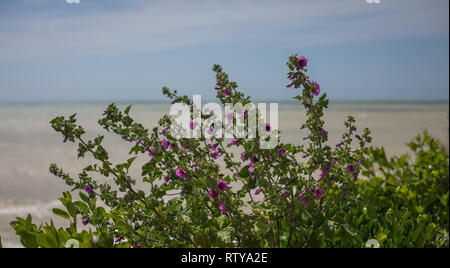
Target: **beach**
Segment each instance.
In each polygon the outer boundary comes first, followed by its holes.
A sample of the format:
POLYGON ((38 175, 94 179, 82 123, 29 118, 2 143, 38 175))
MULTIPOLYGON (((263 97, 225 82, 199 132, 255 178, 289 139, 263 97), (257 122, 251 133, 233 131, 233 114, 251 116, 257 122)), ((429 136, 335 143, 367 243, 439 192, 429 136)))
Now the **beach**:
MULTIPOLYGON (((92 138, 104 132, 97 122, 108 103, 68 104, 4 104, 0 105, 0 234, 4 247, 21 247, 20 243, 8 223, 18 216, 23 217, 31 213, 37 223, 54 220, 57 225, 63 222, 51 213, 51 209, 59 205, 57 199, 63 191, 70 190, 63 182, 49 173, 48 168, 51 163, 55 163, 61 168, 75 177, 81 169, 91 163, 92 158, 77 159, 77 145, 69 142, 63 144, 63 137, 52 129, 49 123, 56 116, 69 116, 77 112, 78 123, 84 127, 88 137, 92 138)), ((368 127, 372 133, 374 146, 383 146, 390 157, 410 152, 406 143, 425 130, 434 137, 439 139, 448 149, 448 111, 449 107, 448 103, 393 103, 370 102, 364 103, 340 102, 331 104, 324 117, 325 129, 329 134, 329 144, 336 144, 345 130, 344 122, 349 114, 356 118, 356 126, 359 132, 368 127)), ((299 129, 305 119, 305 110, 300 104, 290 103, 279 103, 278 116, 282 142, 300 144, 307 133, 299 129)), ((170 110, 170 105, 166 103, 138 103, 133 106, 130 115, 149 129, 155 127, 159 118, 170 110)), ((112 162, 117 163, 126 160, 131 145, 110 134, 105 134, 105 147, 109 150, 112 162)), ((149 159, 140 159, 136 164, 143 163, 149 159)), ((133 173, 138 179, 138 170, 133 173)), ((127 105, 118 105, 123 109, 127 105)))

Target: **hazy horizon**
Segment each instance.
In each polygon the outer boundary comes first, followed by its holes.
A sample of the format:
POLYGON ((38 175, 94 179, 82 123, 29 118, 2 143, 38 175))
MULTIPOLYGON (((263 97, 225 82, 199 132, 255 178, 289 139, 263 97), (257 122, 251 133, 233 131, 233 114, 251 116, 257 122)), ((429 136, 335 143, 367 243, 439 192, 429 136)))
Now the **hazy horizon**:
MULTIPOLYGON (((45 105, 74 104, 109 104, 113 103, 120 104, 170 104, 170 100, 150 100, 152 99, 144 100, 114 100, 100 99, 98 100, 42 100, 4 101, 0 100, 0 104, 16 104, 45 105)), ((438 105, 449 105, 450 103, 448 99, 444 100, 432 99, 428 100, 414 99, 375 99, 335 100, 329 99, 329 104, 363 104, 367 103, 380 104, 403 104, 407 105, 409 104, 438 105)), ((302 104, 297 100, 293 99, 291 100, 287 99, 283 100, 269 99, 251 99, 253 103, 264 102, 268 103, 271 102, 291 104, 302 104)), ((220 102, 216 99, 202 99, 203 104, 210 102, 220 102)))

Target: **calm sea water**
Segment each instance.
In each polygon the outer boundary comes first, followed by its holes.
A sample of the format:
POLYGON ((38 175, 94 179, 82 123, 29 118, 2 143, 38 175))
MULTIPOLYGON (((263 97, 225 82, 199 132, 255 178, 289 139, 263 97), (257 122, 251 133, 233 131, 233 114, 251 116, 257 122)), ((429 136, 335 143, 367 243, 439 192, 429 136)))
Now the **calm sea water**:
MULTIPOLYGON (((51 129, 49 121, 59 115, 68 116, 78 112, 78 121, 85 129, 90 137, 103 133, 97 122, 107 104, 0 104, 0 234, 4 247, 16 247, 21 245, 8 223, 18 216, 22 217, 30 213, 35 217, 36 222, 48 221, 51 217, 58 223, 58 219, 51 216, 51 209, 59 204, 55 200, 63 190, 70 190, 60 181, 48 173, 49 163, 56 163, 67 172, 76 175, 91 159, 77 160, 76 145, 62 142, 63 138, 51 129)), ((390 103, 332 103, 325 117, 325 126, 329 134, 330 144, 335 144, 344 130, 343 122, 349 114, 357 119, 357 126, 360 130, 368 126, 372 131, 375 145, 384 147, 389 155, 396 155, 407 153, 408 149, 405 143, 413 138, 419 133, 426 130, 441 141, 448 149, 448 104, 390 103)), ((306 133, 299 132, 299 127, 305 121, 304 111, 299 104, 281 103, 279 107, 279 125, 283 142, 300 143, 302 138, 306 133)), ((171 108, 166 104, 135 104, 130 115, 149 128, 155 126, 159 118, 171 108)), ((105 135, 106 146, 110 151, 113 162, 126 161, 129 147, 113 135, 105 135)))

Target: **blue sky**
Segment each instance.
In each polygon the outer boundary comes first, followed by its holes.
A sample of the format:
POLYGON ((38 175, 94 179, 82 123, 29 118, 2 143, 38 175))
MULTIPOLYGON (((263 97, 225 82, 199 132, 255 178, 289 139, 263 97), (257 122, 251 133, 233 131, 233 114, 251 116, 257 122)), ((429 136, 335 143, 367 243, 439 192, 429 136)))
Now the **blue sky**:
POLYGON ((43 101, 106 101, 163 100, 160 87, 167 86, 188 95, 201 94, 206 99, 213 99, 215 78, 211 69, 213 64, 221 64, 243 91, 258 100, 278 101, 291 100, 294 90, 285 88, 287 68, 285 64, 289 55, 297 53, 309 58, 308 72, 312 79, 318 81, 322 89, 333 100, 449 100, 449 0, 381 0, 381 4, 369 4, 364 0, 283 0, 273 1, 259 0, 197 1, 80 0, 80 4, 69 4, 64 0, 1 0, 0 5, 0 102, 43 101))

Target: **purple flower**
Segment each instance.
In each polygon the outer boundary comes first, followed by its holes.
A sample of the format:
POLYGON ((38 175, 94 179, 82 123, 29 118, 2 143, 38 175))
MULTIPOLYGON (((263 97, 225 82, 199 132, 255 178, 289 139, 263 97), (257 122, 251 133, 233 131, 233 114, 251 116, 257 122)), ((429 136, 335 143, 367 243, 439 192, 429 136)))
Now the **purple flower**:
POLYGON ((317 187, 314 192, 314 196, 318 199, 319 199, 323 196, 323 192, 324 192, 321 188, 320 190, 320 185, 318 186, 317 187))
POLYGON ((228 189, 227 183, 224 181, 219 181, 217 184, 217 188, 222 192, 226 190, 227 189, 228 189))
POLYGON ((245 163, 245 158, 247 154, 245 153, 247 152, 243 152, 242 154, 241 152, 241 157, 240 157, 243 163, 244 161, 245 163))
POLYGON ((319 131, 321 136, 324 137, 326 134, 326 132, 322 127, 319 131))
POLYGON ((266 127, 265 128, 267 132, 271 131, 271 125, 270 124, 266 124, 266 127))
POLYGON ((149 150, 149 156, 151 159, 155 157, 155 148, 151 147, 149 150))
POLYGON ((282 148, 279 148, 277 152, 277 154, 281 156, 282 155, 286 153, 286 149, 282 148))
POLYGON ((336 147, 340 147, 343 143, 344 142, 338 142, 340 143, 336 144, 336 147))
POLYGON ((293 82, 287 85, 286 86, 287 88, 291 88, 293 84, 293 82))
POLYGON ((352 165, 347 165, 346 169, 349 174, 352 174, 356 171, 356 167, 352 165))
POLYGON ((102 115, 103 116, 105 116, 107 114, 107 110, 105 110, 102 115))
POLYGON ((227 88, 227 90, 223 92, 223 95, 224 97, 228 97, 229 95, 229 91, 227 88))
POLYGON ((119 238, 115 239, 115 243, 117 243, 121 241, 122 240, 124 239, 121 237, 117 237, 119 238))
POLYGON ((165 151, 166 150, 167 150, 169 146, 169 144, 167 140, 165 139, 162 140, 162 145, 165 151))
POLYGON ((232 139, 232 144, 235 144, 233 145, 237 144, 238 140, 236 139, 232 139))
POLYGON ((244 109, 243 113, 243 117, 244 116, 248 114, 248 110, 244 109))
POLYGON ((309 155, 305 153, 304 153, 302 156, 302 158, 305 158, 309 155))
POLYGON ((67 137, 66 135, 63 141, 63 143, 66 143, 68 139, 68 135, 67 137))
POLYGON ((331 164, 327 164, 327 166, 323 169, 322 169, 320 177, 318 180, 319 181, 323 179, 331 168, 331 164))
POLYGON ((363 163, 365 159, 364 158, 360 158, 359 162, 362 164, 363 163))
POLYGON ((207 134, 212 134, 213 132, 213 130, 210 126, 206 131, 207 134))
POLYGON ((212 149, 212 156, 214 159, 218 159, 220 157, 219 150, 218 152, 215 148, 213 151, 212 149))
POLYGON ((180 168, 176 170, 176 175, 180 178, 185 178, 186 176, 186 171, 183 169, 180 168))
POLYGON ((307 204, 307 199, 305 198, 305 194, 304 192, 300 194, 299 197, 300 200, 303 204, 305 207, 307 204))
POLYGON ((170 181, 169 180, 168 175, 164 175, 163 177, 166 184, 170 181))
POLYGON ((324 169, 322 170, 322 174, 326 174, 330 169, 331 171, 331 164, 328 163, 324 169))
POLYGON ((362 140, 361 139, 360 135, 356 134, 355 136, 358 140, 362 140))
POLYGON ((159 134, 164 134, 169 128, 170 127, 166 127, 160 131, 159 134))
POLYGON ((259 189, 256 189, 254 193, 255 195, 259 195, 261 193, 261 189, 257 188, 259 189))
POLYGON ((192 168, 196 167, 197 165, 197 163, 193 163, 189 166, 192 168))
POLYGON ((82 220, 82 224, 85 225, 87 225, 89 221, 88 222, 88 218, 87 220, 86 218, 82 220))
POLYGON ((252 156, 251 161, 252 164, 258 162, 259 162, 259 160, 256 156, 252 156))
POLYGON ((309 139, 309 136, 307 136, 302 139, 305 140, 309 139))
POLYGON ((289 192, 287 190, 283 190, 280 195, 281 196, 283 196, 287 194, 289 192))
POLYGON ((136 248, 140 248, 141 246, 141 244, 137 244, 133 247, 136 248))
POLYGON ((83 187, 85 188, 84 189, 86 193, 90 195, 91 194, 93 193, 93 190, 91 185, 87 185, 83 187))
POLYGON ((219 206, 220 209, 222 213, 227 214, 228 212, 228 211, 225 207, 223 203, 222 202, 219 206))
POLYGON ((194 122, 191 121, 189 124, 190 128, 193 129, 195 128, 195 126, 194 122))
POLYGON ((318 83, 316 82, 314 82, 314 91, 312 93, 313 95, 318 96, 320 93, 320 87, 318 83))
POLYGON ((136 143, 136 145, 140 145, 141 143, 141 139, 139 139, 136 143))
POLYGON ((301 70, 302 69, 307 66, 307 64, 308 60, 303 56, 300 56, 299 60, 298 61, 298 66, 301 70))
POLYGON ((248 170, 250 174, 251 172, 251 174, 256 170, 252 167, 249 167, 248 170))
POLYGON ((212 190, 209 192, 209 196, 215 201, 216 201, 218 197, 218 193, 214 190, 212 190))
POLYGON ((269 161, 273 161, 273 158, 274 157, 270 156, 268 157, 269 161))
POLYGON ((215 90, 220 90, 220 86, 218 85, 216 85, 215 88, 215 90))
POLYGON ((184 147, 181 148, 182 151, 188 151, 189 149, 188 148, 184 146, 184 147))
POLYGON ((305 190, 307 193, 310 189, 311 188, 307 185, 305 188, 305 190))

